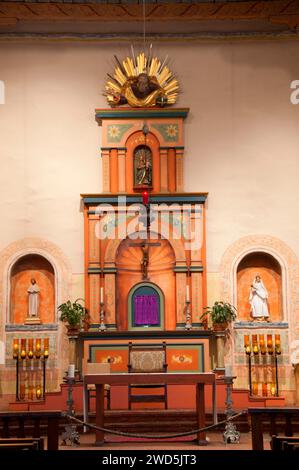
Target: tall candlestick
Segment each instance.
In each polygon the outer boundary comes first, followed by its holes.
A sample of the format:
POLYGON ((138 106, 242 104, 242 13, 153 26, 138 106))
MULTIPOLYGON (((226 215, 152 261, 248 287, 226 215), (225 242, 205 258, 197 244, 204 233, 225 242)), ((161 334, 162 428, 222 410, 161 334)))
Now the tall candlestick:
POLYGON ((186 288, 186 301, 189 302, 190 300, 190 296, 189 285, 187 285, 186 288))
POLYGON ((70 364, 68 367, 68 378, 74 378, 75 376, 75 366, 74 364, 70 364))

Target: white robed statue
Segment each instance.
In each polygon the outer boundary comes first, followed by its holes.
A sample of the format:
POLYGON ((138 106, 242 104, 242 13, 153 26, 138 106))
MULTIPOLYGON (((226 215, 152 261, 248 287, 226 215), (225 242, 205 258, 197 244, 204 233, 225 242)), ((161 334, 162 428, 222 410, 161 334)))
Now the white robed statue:
POLYGON ((29 294, 28 307, 28 317, 31 318, 38 318, 39 298, 39 294, 40 290, 37 284, 35 279, 31 279, 31 284, 27 290, 29 294))
POLYGON ((269 314, 267 302, 268 297, 268 293, 266 289, 260 276, 258 274, 254 280, 251 286, 250 291, 249 301, 251 306, 251 311, 253 319, 257 318, 264 319, 267 321, 269 320, 269 314))

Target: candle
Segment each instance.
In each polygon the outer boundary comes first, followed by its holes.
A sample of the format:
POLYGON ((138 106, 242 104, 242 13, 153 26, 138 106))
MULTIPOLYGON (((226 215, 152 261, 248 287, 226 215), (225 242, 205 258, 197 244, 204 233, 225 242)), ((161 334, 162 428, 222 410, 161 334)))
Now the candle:
POLYGON ((275 335, 275 353, 278 355, 282 354, 281 353, 281 352, 280 335, 279 334, 275 335))
POLYGON ((280 346, 280 336, 281 335, 277 334, 275 336, 275 345, 280 346))
POLYGON ((41 387, 39 386, 37 386, 36 391, 36 398, 39 399, 40 399, 42 394, 41 387))
POLYGON ((68 367, 68 378, 74 378, 75 376, 75 366, 74 364, 70 364, 68 367))
POLYGON ((28 358, 31 359, 33 358, 33 338, 29 338, 31 339, 28 339, 28 358))
POLYGON ((267 395, 267 383, 263 383, 262 386, 262 395, 266 397, 267 395))
POLYGON ((266 350, 265 345, 264 335, 259 335, 259 341, 261 354, 264 355, 266 354, 266 350))
POLYGON ((147 205, 149 202, 149 195, 147 191, 144 191, 142 194, 142 200, 144 205, 147 205))
POLYGON ((36 358, 38 358, 39 359, 41 355, 41 339, 36 339, 35 342, 35 354, 36 358))
POLYGON ((225 365, 225 376, 227 377, 231 377, 232 375, 232 369, 233 369, 231 365, 225 365))
POLYGON ((189 285, 187 285, 186 288, 186 301, 189 302, 190 300, 190 296, 189 285))
POLYGON ((44 358, 47 359, 49 355, 49 338, 44 338, 44 358))
POLYGON ((100 303, 104 303, 104 289, 102 286, 100 289, 100 303))
POLYGON ((13 358, 16 359, 17 359, 19 351, 19 339, 14 339, 13 342, 13 358))
POLYGON ((273 354, 273 346, 272 335, 267 335, 267 342, 268 354, 271 355, 273 354))
POLYGON ((26 358, 26 339, 21 339, 21 358, 24 359, 26 358))

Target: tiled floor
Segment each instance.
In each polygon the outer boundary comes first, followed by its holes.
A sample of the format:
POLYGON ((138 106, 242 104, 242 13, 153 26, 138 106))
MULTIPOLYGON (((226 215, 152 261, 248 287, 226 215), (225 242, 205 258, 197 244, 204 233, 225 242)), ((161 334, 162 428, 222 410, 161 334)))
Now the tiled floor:
MULTIPOLYGON (((251 450, 251 433, 245 433, 241 434, 240 443, 238 444, 224 444, 221 433, 208 433, 209 444, 206 446, 198 446, 192 442, 134 442, 109 442, 100 447, 95 447, 93 445, 95 438, 93 434, 81 435, 80 438, 80 446, 75 448, 70 446, 60 446, 60 450, 141 450, 219 450, 251 450)), ((266 435, 264 438, 264 446, 267 451, 269 448, 269 439, 266 435)))

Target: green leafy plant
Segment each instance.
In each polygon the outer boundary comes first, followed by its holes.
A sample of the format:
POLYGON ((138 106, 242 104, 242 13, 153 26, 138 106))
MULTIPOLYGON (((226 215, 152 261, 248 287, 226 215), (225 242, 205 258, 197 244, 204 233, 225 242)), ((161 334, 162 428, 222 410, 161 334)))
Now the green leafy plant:
POLYGON ((85 307, 81 305, 78 301, 83 299, 78 298, 74 302, 68 301, 62 304, 58 307, 58 311, 61 312, 60 320, 68 324, 72 328, 80 328, 82 324, 82 321, 85 316, 87 311, 85 307))
POLYGON ((237 315, 236 314, 236 308, 232 305, 230 303, 226 303, 222 301, 216 301, 212 307, 204 307, 205 311, 201 318, 206 318, 204 317, 210 316, 212 323, 215 324, 230 323, 230 322, 235 320, 237 315))

